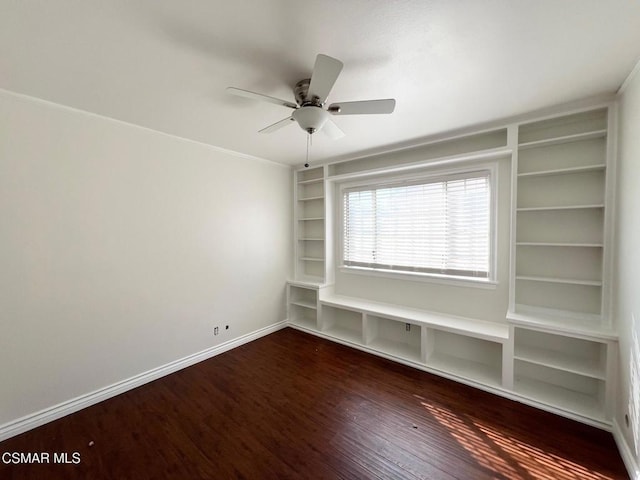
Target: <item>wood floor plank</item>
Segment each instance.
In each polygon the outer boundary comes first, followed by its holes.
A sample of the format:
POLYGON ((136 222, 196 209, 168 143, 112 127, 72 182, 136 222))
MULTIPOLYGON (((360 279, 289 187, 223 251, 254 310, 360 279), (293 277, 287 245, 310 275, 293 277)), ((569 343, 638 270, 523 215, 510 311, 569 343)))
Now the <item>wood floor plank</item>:
POLYGON ((0 452, 80 452, 80 464, 0 464, 0 479, 166 479, 403 479, 467 480, 504 479, 611 480, 629 478, 609 433, 291 329, 285 329, 1 443, 0 452))

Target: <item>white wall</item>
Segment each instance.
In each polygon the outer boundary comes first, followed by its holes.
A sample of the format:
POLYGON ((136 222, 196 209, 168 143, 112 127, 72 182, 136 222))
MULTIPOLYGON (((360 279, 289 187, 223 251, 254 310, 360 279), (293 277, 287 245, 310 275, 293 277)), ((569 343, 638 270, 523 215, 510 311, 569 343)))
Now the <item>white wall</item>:
MULTIPOLYGON (((337 268, 340 258, 336 259, 335 289, 337 293, 384 302, 400 304, 432 311, 464 316, 488 321, 505 322, 509 296, 509 252, 510 178, 510 157, 498 160, 497 223, 497 286, 492 289, 425 282, 344 272, 337 268)), ((335 202, 336 208, 342 207, 337 188, 335 202)), ((415 155, 420 158, 420 149, 416 149, 415 155)), ((337 209, 334 217, 339 218, 337 209)), ((336 223, 336 231, 341 231, 336 223)), ((339 251, 338 244, 334 248, 339 251)))
POLYGON ((0 93, 0 366, 0 425, 285 319, 285 281, 291 269, 291 169, 262 160, 238 156, 225 151, 4 91, 0 93), (214 338, 213 325, 220 325, 222 333, 214 338))
POLYGON ((638 277, 640 270, 640 85, 640 74, 636 74, 624 90, 620 98, 619 123, 619 141, 617 199, 617 220, 615 240, 616 258, 615 262, 614 301, 615 317, 619 334, 620 355, 618 399, 616 420, 625 435, 628 444, 633 452, 634 446, 630 429, 625 426, 624 416, 629 410, 630 383, 633 335, 640 336, 640 290, 638 286, 638 277))

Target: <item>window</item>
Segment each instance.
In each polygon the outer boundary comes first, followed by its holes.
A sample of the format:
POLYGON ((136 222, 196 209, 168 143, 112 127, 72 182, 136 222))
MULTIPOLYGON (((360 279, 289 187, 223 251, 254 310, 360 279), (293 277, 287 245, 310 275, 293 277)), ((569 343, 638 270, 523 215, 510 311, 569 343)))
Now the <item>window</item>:
POLYGON ((410 272, 420 274, 471 278, 481 280, 492 280, 491 256, 491 170, 483 170, 452 175, 343 188, 343 266, 388 271, 410 272))

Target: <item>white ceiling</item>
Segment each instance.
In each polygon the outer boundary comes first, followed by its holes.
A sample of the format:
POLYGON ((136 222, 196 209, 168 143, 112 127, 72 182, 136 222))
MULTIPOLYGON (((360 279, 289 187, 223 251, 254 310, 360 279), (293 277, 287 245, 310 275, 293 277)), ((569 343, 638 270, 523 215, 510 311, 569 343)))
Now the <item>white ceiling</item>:
POLYGON ((292 85, 310 75, 316 54, 324 53, 342 60, 346 64, 328 100, 332 102, 394 97, 398 103, 393 115, 334 117, 346 137, 334 141, 320 133, 313 136, 312 159, 344 158, 364 151, 411 142, 454 129, 490 121, 573 100, 616 91, 640 56, 640 2, 633 0, 415 0, 217 0, 60 0, 54 1, 0 0, 0 87, 206 143, 282 163, 297 164, 304 161, 306 134, 294 124, 267 136, 256 131, 289 115, 289 109, 225 94, 226 86, 236 86, 293 101, 292 85))

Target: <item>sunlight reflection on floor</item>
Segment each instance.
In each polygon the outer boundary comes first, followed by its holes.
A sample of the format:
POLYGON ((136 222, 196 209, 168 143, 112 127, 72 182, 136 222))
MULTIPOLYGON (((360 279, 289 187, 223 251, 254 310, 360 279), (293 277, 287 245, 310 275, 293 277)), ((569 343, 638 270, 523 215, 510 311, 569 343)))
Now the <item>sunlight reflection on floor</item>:
POLYGON ((446 409, 421 400, 421 404, 443 426, 447 428, 452 437, 480 464, 486 468, 509 479, 518 480, 538 479, 547 480, 612 480, 612 478, 589 470, 580 465, 554 454, 546 452, 476 421, 458 415, 446 409))

